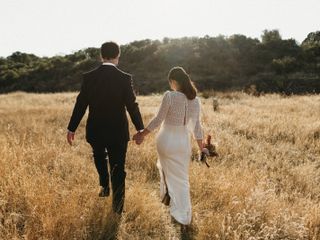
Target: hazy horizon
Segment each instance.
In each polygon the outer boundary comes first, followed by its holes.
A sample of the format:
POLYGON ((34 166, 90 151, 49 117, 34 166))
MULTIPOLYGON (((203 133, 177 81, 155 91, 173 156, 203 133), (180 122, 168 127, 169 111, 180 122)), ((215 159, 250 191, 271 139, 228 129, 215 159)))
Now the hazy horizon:
POLYGON ((202 37, 206 35, 214 37, 219 35, 230 36, 234 34, 242 34, 246 36, 260 39, 263 29, 278 29, 284 39, 292 38, 301 43, 308 33, 320 30, 320 26, 317 15, 320 10, 320 2, 315 0, 245 0, 241 1, 231 0, 224 1, 220 0, 201 0, 197 2, 186 0, 170 0, 156 1, 151 4, 146 0, 141 0, 134 2, 127 0, 108 2, 100 0, 96 0, 89 2, 72 0, 66 1, 58 0, 54 1, 38 0, 23 1, 19 0, 2 0, 0 4, 0 26, 4 34, 0 39, 0 56, 5 57, 17 51, 31 53, 40 56, 51 56, 68 54, 89 47, 100 47, 101 43, 108 40, 113 40, 121 44, 126 44, 138 40, 146 39, 161 40, 165 37, 173 38, 188 37, 202 37))

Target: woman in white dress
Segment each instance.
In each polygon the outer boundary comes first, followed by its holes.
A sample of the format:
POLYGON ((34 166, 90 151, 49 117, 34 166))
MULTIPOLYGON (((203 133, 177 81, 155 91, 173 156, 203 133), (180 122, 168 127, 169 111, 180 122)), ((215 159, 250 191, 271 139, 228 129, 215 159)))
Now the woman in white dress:
POLYGON ((197 142, 200 152, 204 151, 203 146, 203 134, 200 122, 200 99, 196 97, 197 91, 185 70, 181 67, 175 67, 169 71, 168 77, 170 86, 173 91, 168 91, 164 94, 161 105, 158 112, 145 129, 139 134, 142 138, 161 125, 161 128, 157 135, 156 144, 158 155, 157 166, 160 172, 160 195, 161 199, 170 196, 170 212, 174 219, 181 224, 182 229, 187 227, 191 222, 192 215, 191 208, 189 176, 189 165, 191 158, 191 141, 190 136, 192 133, 197 142))

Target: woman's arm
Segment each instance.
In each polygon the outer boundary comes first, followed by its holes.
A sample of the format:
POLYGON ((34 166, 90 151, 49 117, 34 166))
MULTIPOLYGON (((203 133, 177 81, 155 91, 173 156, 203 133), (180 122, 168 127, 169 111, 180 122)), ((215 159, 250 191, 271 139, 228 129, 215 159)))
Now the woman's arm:
POLYGON ((197 142, 200 153, 202 151, 204 147, 203 146, 203 139, 198 139, 197 142))
POLYGON ((143 132, 145 132, 145 134, 147 134, 152 131, 159 127, 165 118, 169 109, 171 102, 170 97, 170 93, 168 90, 164 95, 163 99, 157 114, 156 115, 150 122, 143 132))
POLYGON ((194 130, 194 137, 197 142, 199 149, 200 153, 202 151, 204 146, 203 145, 203 129, 200 122, 201 122, 201 109, 200 100, 199 103, 198 108, 199 106, 198 112, 199 110, 198 118, 197 118, 194 130))
POLYGON ((145 136, 146 136, 155 129, 162 123, 166 116, 169 109, 171 102, 169 93, 171 92, 167 91, 164 95, 163 99, 157 114, 155 116, 150 122, 147 127, 143 130, 138 132, 138 133, 133 136, 133 140, 135 140, 137 144, 141 144, 145 136))

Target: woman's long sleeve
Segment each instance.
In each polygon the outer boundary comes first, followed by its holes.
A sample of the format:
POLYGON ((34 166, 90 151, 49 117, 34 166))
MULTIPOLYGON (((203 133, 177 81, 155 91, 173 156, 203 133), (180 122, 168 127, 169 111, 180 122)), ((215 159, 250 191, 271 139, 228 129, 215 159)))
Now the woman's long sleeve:
POLYGON ((198 117, 198 121, 197 119, 194 131, 194 137, 196 140, 200 140, 203 139, 203 132, 202 127, 200 123, 200 119, 198 117))
POLYGON ((168 90, 164 95, 162 102, 157 114, 156 115, 150 122, 146 128, 147 129, 150 131, 152 131, 159 127, 165 118, 169 109, 170 105, 170 93, 168 90))
POLYGON ((199 101, 199 112, 196 122, 194 130, 194 137, 196 140, 200 140, 203 139, 203 130, 201 124, 201 108, 200 99, 199 101))

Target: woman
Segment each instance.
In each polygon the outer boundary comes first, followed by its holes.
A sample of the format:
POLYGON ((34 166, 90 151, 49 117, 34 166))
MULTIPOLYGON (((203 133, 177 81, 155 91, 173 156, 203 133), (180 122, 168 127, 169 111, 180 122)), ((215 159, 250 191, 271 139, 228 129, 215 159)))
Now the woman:
POLYGON ((157 136, 156 144, 158 153, 158 158, 157 167, 159 168, 161 180, 160 185, 160 193, 161 199, 170 196, 170 212, 174 219, 181 224, 182 230, 191 223, 191 208, 189 178, 189 164, 191 157, 191 150, 190 133, 193 133, 194 137, 197 141, 200 152, 204 150, 202 145, 203 139, 203 135, 200 120, 200 100, 196 97, 197 91, 185 70, 181 67, 175 67, 170 70, 168 77, 170 86, 173 91, 167 91, 164 95, 160 108, 157 114, 142 132, 141 137, 145 136, 162 124, 161 128, 157 136))

